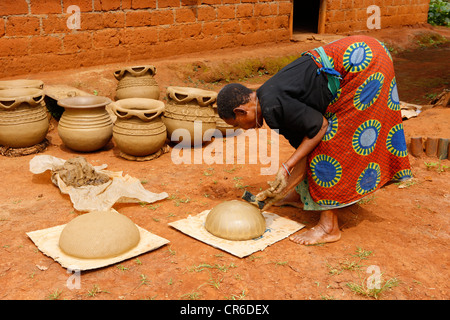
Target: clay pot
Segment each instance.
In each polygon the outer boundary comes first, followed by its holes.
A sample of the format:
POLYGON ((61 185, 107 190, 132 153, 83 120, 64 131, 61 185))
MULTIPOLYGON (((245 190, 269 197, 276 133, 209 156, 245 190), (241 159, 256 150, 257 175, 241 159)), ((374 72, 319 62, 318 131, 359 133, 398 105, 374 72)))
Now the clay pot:
POLYGON ((49 124, 47 112, 43 101, 45 95, 43 90, 32 88, 18 88, 10 89, 0 90, 0 145, 8 146, 14 148, 19 148, 30 147, 43 141, 47 135, 49 124))
POLYGON ((410 150, 411 154, 415 157, 419 157, 422 155, 423 151, 423 146, 422 137, 411 137, 410 150))
POLYGON ((119 149, 126 154, 141 157, 153 154, 161 149, 164 145, 167 137, 166 128, 161 118, 164 108, 164 103, 158 100, 141 98, 129 98, 113 102, 111 109, 117 118, 114 124, 113 131, 114 140, 119 149))
POLYGON ((250 240, 261 236, 265 231, 266 225, 264 217, 257 207, 247 202, 236 200, 229 201, 226 201, 214 207, 208 214, 205 221, 205 229, 215 236, 229 240, 250 240))
POLYGON ((113 125, 109 114, 104 107, 112 102, 109 98, 100 96, 77 96, 62 99, 58 101, 58 104, 65 109, 60 119, 58 126, 58 133, 64 144, 69 148, 76 151, 87 152, 95 151, 101 149, 111 140, 113 125))
POLYGON ((117 84, 115 100, 130 98, 145 98, 158 100, 160 95, 159 87, 154 77, 156 73, 156 67, 151 65, 140 66, 126 67, 116 71, 114 73, 115 78, 120 81, 117 84))
POLYGON ((438 139, 433 137, 428 137, 425 142, 425 152, 427 156, 431 157, 435 157, 437 154, 438 139))
POLYGON ((208 132, 212 135, 216 127, 216 121, 213 107, 212 106, 215 102, 217 97, 217 93, 213 91, 209 91, 196 88, 186 87, 167 87, 167 95, 168 101, 164 112, 163 119, 166 126, 169 139, 183 145, 196 146, 201 145, 206 141, 211 139, 204 134, 208 132), (185 130, 176 132, 177 129, 183 129, 185 130))
POLYGON ((439 138, 438 143, 437 154, 438 158, 442 160, 447 158, 448 156, 449 139, 441 138, 439 138))
POLYGON ((21 79, 17 79, 15 80, 6 80, 0 81, 0 89, 2 90, 6 89, 25 88, 32 88, 41 89, 41 91, 44 87, 44 85, 43 81, 39 80, 21 79))

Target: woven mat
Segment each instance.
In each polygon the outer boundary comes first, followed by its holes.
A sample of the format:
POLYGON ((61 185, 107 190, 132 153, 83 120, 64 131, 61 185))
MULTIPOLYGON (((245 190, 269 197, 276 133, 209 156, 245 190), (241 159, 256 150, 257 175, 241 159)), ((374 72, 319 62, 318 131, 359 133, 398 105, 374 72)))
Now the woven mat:
POLYGON ((32 146, 23 148, 13 148, 5 146, 0 146, 0 154, 4 156, 11 157, 16 157, 25 156, 27 155, 39 153, 44 151, 50 143, 46 138, 42 142, 32 146))

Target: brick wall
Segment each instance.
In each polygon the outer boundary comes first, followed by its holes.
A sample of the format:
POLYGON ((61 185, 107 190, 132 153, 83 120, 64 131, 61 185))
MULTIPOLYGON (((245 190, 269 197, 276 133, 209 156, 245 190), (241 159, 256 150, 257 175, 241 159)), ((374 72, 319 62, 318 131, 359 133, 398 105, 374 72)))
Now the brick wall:
POLYGON ((117 0, 0 0, 0 78, 17 75, 119 62, 130 62, 134 60, 156 58, 185 53, 270 42, 288 41, 290 36, 289 21, 292 5, 291 0, 117 0), (79 11, 67 11, 70 5, 75 5, 79 11), (76 21, 80 22, 78 30, 76 21))
MULTIPOLYGON (((164 57, 184 53, 262 43, 288 41, 291 35, 292 1, 297 5, 309 0, 0 0, 0 78, 17 75, 103 64, 164 57), (74 4, 79 12, 67 10, 74 4), (74 17, 79 17, 79 29, 74 22, 74 17)), ((378 5, 380 12, 380 28, 426 23, 430 0, 321 0, 320 32, 333 33, 367 30, 367 21, 371 14, 366 11, 370 5, 378 5)))
POLYGON ((368 30, 367 23, 368 18, 374 14, 374 11, 366 12, 369 6, 374 5, 379 8, 380 18, 380 28, 399 27, 407 25, 422 24, 427 22, 428 13, 430 0, 326 0, 326 4, 324 24, 324 33, 339 33, 343 32, 368 30))

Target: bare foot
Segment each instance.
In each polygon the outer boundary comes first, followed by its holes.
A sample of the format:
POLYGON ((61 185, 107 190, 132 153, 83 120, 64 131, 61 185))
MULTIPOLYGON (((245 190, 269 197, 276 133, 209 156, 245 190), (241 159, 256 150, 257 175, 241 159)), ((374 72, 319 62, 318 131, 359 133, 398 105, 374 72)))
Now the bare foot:
POLYGON ((311 245, 321 243, 328 243, 337 241, 340 239, 341 235, 338 224, 337 216, 332 210, 322 211, 319 223, 314 227, 307 231, 298 235, 290 236, 290 240, 298 244, 311 245))
POLYGON ((303 204, 300 199, 300 196, 297 191, 293 190, 292 190, 281 200, 274 204, 274 206, 280 207, 283 206, 290 206, 298 208, 303 208, 303 204))

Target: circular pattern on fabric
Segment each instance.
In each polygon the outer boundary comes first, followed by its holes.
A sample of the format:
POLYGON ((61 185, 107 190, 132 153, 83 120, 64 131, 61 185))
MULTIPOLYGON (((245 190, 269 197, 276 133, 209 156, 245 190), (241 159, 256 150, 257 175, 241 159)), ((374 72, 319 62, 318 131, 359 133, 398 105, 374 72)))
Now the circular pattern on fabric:
POLYGON ((393 180, 400 181, 407 180, 413 177, 412 170, 410 169, 405 169, 400 171, 399 171, 393 176, 393 180))
POLYGON ((357 194, 363 195, 373 191, 376 189, 380 181, 381 173, 380 166, 376 163, 371 162, 363 171, 360 175, 357 181, 356 188, 357 194))
POLYGON ((407 149, 404 132, 402 123, 399 123, 390 129, 390 130, 387 137, 386 144, 387 149, 394 155, 400 157, 405 157, 407 154, 407 149))
POLYGON ((379 134, 381 129, 381 122, 372 119, 365 122, 358 127, 355 132, 353 136, 352 143, 353 150, 358 154, 363 156, 368 155, 373 152, 379 134))
POLYGON ((340 206, 340 203, 338 201, 326 199, 321 199, 323 200, 319 200, 318 199, 317 204, 324 206, 326 206, 335 207, 340 206))
POLYGON ((323 138, 322 137, 322 141, 328 141, 332 139, 336 134, 338 129, 338 121, 337 117, 335 113, 327 112, 324 115, 324 116, 328 121, 328 126, 325 134, 323 138))
POLYGON ((396 81, 395 77, 394 77, 391 82, 389 90, 388 102, 388 106, 391 110, 396 111, 400 110, 401 106, 400 107, 400 102, 398 93, 396 81))
MULTIPOLYGON (((335 68, 334 59, 331 57, 327 55, 327 57, 333 69, 335 68)), ((322 65, 324 67, 325 67, 323 63, 322 64, 322 60, 321 56, 320 56, 316 58, 316 61, 322 65)))
POLYGON ((357 109, 362 111, 366 109, 372 105, 377 99, 381 91, 384 81, 384 77, 382 73, 378 72, 369 76, 362 85, 358 88, 354 97, 354 105, 357 109))
POLYGON ((346 50, 343 57, 343 64, 346 71, 354 73, 359 72, 365 69, 370 63, 373 57, 372 51, 366 43, 362 42, 356 42, 349 46, 346 50))
POLYGON ((342 90, 340 87, 337 91, 336 95, 334 96, 332 100, 329 104, 330 105, 336 102, 339 98, 341 94, 342 90))
POLYGON ((337 184, 341 178, 342 174, 342 168, 339 162, 335 159, 329 156, 322 154, 320 154, 312 159, 310 166, 312 173, 312 177, 315 183, 323 187, 328 188, 333 186, 337 184))
POLYGON ((388 49, 384 43, 377 40, 384 49, 386 53, 387 54, 391 61, 393 61, 392 57, 389 50, 388 49))

